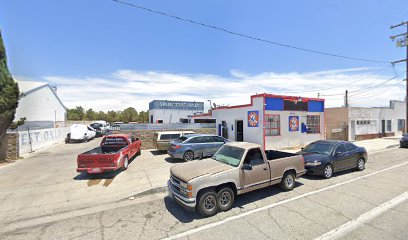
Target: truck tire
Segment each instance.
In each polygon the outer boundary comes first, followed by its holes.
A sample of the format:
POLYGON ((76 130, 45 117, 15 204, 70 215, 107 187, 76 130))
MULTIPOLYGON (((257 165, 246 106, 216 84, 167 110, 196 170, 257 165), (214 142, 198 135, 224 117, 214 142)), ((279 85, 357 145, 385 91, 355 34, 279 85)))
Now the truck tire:
POLYGON ((286 172, 283 177, 280 186, 281 184, 281 188, 285 191, 289 191, 293 189, 295 185, 295 175, 291 172, 286 172))
POLYGON ((123 161, 123 165, 121 169, 122 170, 124 171, 125 170, 128 168, 129 161, 127 156, 125 156, 123 161))
POLYGON ((186 161, 190 161, 194 160, 194 152, 190 150, 189 150, 185 152, 183 156, 183 160, 186 161))
POLYGON ((65 137, 65 142, 66 144, 70 143, 70 134, 67 134, 66 139, 65 137))
POLYGON ((219 207, 218 209, 217 199, 217 195, 214 191, 210 190, 208 190, 201 194, 200 195, 199 199, 198 197, 198 202, 197 209, 200 215, 204 217, 208 217, 213 216, 218 213, 219 207))
POLYGON ((229 187, 223 187, 217 194, 217 201, 218 207, 220 211, 227 211, 231 209, 233 205, 235 196, 234 191, 229 187))

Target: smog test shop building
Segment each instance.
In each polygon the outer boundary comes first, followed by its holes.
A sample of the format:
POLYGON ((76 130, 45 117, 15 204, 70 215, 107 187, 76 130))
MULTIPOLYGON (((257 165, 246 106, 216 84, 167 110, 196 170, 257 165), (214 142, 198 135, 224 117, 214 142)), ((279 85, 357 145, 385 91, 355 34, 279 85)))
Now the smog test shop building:
POLYGON ((149 123, 189 123, 189 116, 199 113, 203 113, 204 109, 204 102, 192 102, 178 101, 158 100, 154 100, 149 103, 149 123))
POLYGON ((244 105, 221 107, 212 109, 209 114, 204 114, 192 116, 192 119, 216 119, 217 134, 233 141, 242 141, 256 143, 261 145, 266 149, 279 149, 296 146, 304 146, 314 141, 320 140, 324 139, 324 99, 307 98, 294 96, 287 96, 268 94, 259 94, 251 96, 251 103, 244 105))

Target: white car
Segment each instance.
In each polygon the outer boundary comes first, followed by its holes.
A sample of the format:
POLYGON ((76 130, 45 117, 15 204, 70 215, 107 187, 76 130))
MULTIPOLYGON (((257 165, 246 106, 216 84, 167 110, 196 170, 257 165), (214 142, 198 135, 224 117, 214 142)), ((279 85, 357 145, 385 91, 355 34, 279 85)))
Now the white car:
POLYGON ((96 121, 89 125, 96 130, 97 136, 103 136, 107 134, 110 130, 110 125, 105 121, 96 121))
POLYGON ((96 130, 91 127, 86 125, 80 124, 73 124, 70 128, 70 132, 71 133, 67 134, 67 137, 65 141, 66 143, 75 142, 85 142, 94 138, 95 138, 96 134, 96 130))

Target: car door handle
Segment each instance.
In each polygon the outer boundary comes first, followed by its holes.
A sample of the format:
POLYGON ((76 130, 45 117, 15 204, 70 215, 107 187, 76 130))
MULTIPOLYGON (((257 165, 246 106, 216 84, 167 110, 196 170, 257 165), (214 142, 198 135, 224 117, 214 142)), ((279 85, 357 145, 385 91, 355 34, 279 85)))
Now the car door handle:
POLYGON ((269 170, 267 168, 263 168, 263 170, 269 170))

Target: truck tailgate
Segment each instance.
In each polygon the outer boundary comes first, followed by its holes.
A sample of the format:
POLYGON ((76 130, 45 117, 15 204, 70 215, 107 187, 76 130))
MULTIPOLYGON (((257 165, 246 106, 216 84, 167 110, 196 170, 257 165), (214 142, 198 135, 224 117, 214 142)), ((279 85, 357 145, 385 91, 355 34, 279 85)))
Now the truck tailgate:
POLYGON ((119 157, 119 154, 80 154, 77 159, 78 169, 88 169, 88 171, 94 172, 98 172, 102 171, 106 169, 116 168, 117 166, 117 161, 119 157))

